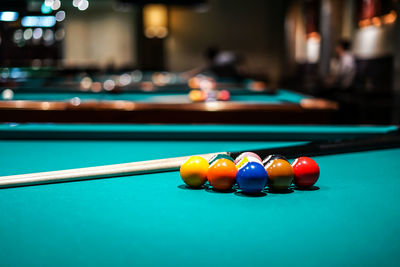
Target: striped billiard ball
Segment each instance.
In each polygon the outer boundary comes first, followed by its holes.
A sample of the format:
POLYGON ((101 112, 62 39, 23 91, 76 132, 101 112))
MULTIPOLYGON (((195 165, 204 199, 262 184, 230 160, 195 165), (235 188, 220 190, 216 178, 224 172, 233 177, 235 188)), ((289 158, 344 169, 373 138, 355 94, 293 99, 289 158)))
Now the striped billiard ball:
POLYGON ((228 155, 227 154, 219 153, 221 154, 217 154, 212 157, 209 161, 210 166, 212 164, 219 159, 227 159, 233 162, 234 162, 234 159, 228 155))
POLYGON ((238 156, 235 158, 234 163, 237 164, 245 157, 250 157, 258 159, 261 163, 262 161, 262 160, 256 153, 252 152, 244 152, 242 153, 238 156))
POLYGON ((268 164, 271 161, 277 159, 282 159, 288 161, 287 158, 282 155, 278 154, 271 154, 264 158, 264 160, 262 162, 264 166, 268 164))

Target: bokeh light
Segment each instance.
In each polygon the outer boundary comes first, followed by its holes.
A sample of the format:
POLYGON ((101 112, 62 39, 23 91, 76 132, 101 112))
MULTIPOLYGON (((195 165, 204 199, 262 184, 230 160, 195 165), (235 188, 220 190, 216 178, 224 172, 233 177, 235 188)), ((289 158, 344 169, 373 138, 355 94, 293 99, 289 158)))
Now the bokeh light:
POLYGON ((102 84, 99 82, 93 82, 91 87, 91 91, 95 93, 97 93, 101 92, 102 88, 102 84))
POLYGON ((87 9, 89 6, 89 1, 85 0, 81 0, 78 4, 78 6, 77 6, 79 10, 83 11, 87 9))
POLYGON ((134 70, 136 71, 133 71, 131 75, 132 77, 132 82, 135 82, 136 83, 141 81, 143 77, 143 73, 139 70, 134 70))
POLYGON ((23 34, 23 38, 26 40, 30 40, 32 38, 33 34, 33 30, 30 28, 29 28, 25 30, 23 34))
POLYGON ((89 77, 86 77, 82 78, 82 79, 80 83, 80 87, 82 91, 89 91, 92 85, 92 79, 89 77))
POLYGON ((2 99, 5 100, 12 100, 14 96, 14 92, 10 89, 5 89, 2 93, 2 99))
POLYGON ((61 10, 62 11, 58 11, 55 15, 56 20, 59 22, 60 22, 64 20, 66 15, 65 11, 61 10))
POLYGON ((33 30, 33 39, 39 39, 41 38, 43 34, 43 30, 41 28, 37 28, 33 30))
POLYGON ((61 6, 61 1, 59 0, 54 0, 54 1, 51 6, 52 9, 54 10, 58 10, 61 6))
POLYGON ((132 82, 132 78, 130 74, 125 73, 123 74, 119 77, 118 82, 120 86, 125 86, 131 83, 132 82))
POLYGON ((106 80, 103 84, 104 89, 107 91, 112 91, 115 87, 115 82, 111 79, 107 79, 109 80, 106 80))
POLYGON ((56 41, 60 41, 64 39, 65 35, 65 30, 63 29, 58 29, 55 33, 55 37, 56 41))

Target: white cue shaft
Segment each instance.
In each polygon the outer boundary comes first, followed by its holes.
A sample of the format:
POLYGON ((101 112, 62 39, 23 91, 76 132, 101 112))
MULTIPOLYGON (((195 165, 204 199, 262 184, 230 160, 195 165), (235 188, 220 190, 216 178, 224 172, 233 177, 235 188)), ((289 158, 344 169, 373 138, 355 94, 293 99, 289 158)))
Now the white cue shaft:
MULTIPOLYGON (((185 157, 180 157, 154 160, 108 165, 92 167, 80 168, 65 170, 54 171, 25 174, 6 176, 0 177, 0 187, 12 187, 30 185, 51 183, 82 180, 83 180, 132 175, 143 174, 158 172, 175 171, 179 169, 180 167, 190 156, 183 156, 185 157)), ((201 156, 208 160, 216 154, 227 154, 227 152, 220 152, 218 153, 202 154, 201 156)))

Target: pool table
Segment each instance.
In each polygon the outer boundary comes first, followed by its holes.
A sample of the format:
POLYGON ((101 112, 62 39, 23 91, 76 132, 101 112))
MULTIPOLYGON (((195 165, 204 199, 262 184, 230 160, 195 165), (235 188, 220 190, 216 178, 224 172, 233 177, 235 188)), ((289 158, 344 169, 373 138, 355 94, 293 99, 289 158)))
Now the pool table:
POLYGON ((0 122, 87 122, 110 123, 198 123, 251 124, 284 124, 288 123, 303 124, 331 123, 338 109, 337 103, 323 99, 319 99, 289 90, 279 89, 272 92, 257 92, 235 87, 235 89, 231 89, 231 101, 219 101, 196 103, 191 103, 188 97, 189 88, 185 91, 168 89, 164 90, 159 88, 154 91, 127 90, 117 94, 103 91, 97 93, 80 91, 50 90, 40 90, 40 88, 27 90, 21 90, 15 89, 12 99, 0 101, 0 122))
MULTIPOLYGON (((245 196, 237 192, 219 193, 209 189, 193 190, 185 187, 177 171, 104 179, 0 189, 0 266, 7 266, 247 266, 356 266, 376 265, 383 266, 399 266, 400 262, 400 187, 399 148, 320 156, 314 158, 320 166, 321 174, 316 190, 296 190, 286 194, 269 193, 256 197, 245 196)), ((384 135, 399 128, 395 126, 310 126, 202 125, 35 124, 13 124, 0 124, 0 176, 25 173, 101 165, 223 151, 250 150, 303 144, 315 140, 336 140, 384 135)))

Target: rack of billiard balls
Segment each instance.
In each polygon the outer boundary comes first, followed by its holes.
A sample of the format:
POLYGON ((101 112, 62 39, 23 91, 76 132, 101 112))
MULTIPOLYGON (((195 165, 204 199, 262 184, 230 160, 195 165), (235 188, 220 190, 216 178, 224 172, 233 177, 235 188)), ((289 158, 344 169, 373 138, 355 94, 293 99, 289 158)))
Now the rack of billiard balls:
POLYGON ((191 156, 180 168, 180 174, 182 179, 188 187, 195 188, 200 188, 207 182, 215 191, 231 191, 237 184, 237 188, 244 194, 258 194, 263 192, 267 187, 269 191, 282 192, 287 191, 293 185, 302 189, 308 189, 312 188, 319 178, 320 172, 318 164, 312 159, 308 157, 299 157, 291 163, 283 156, 279 155, 270 155, 263 160, 256 154, 252 152, 244 152, 234 159, 226 154, 217 154, 208 161, 200 156, 191 156))
POLYGON ((191 102, 197 102, 216 101, 229 101, 230 99, 230 92, 227 90, 206 90, 194 89, 189 92, 189 98, 191 102))

